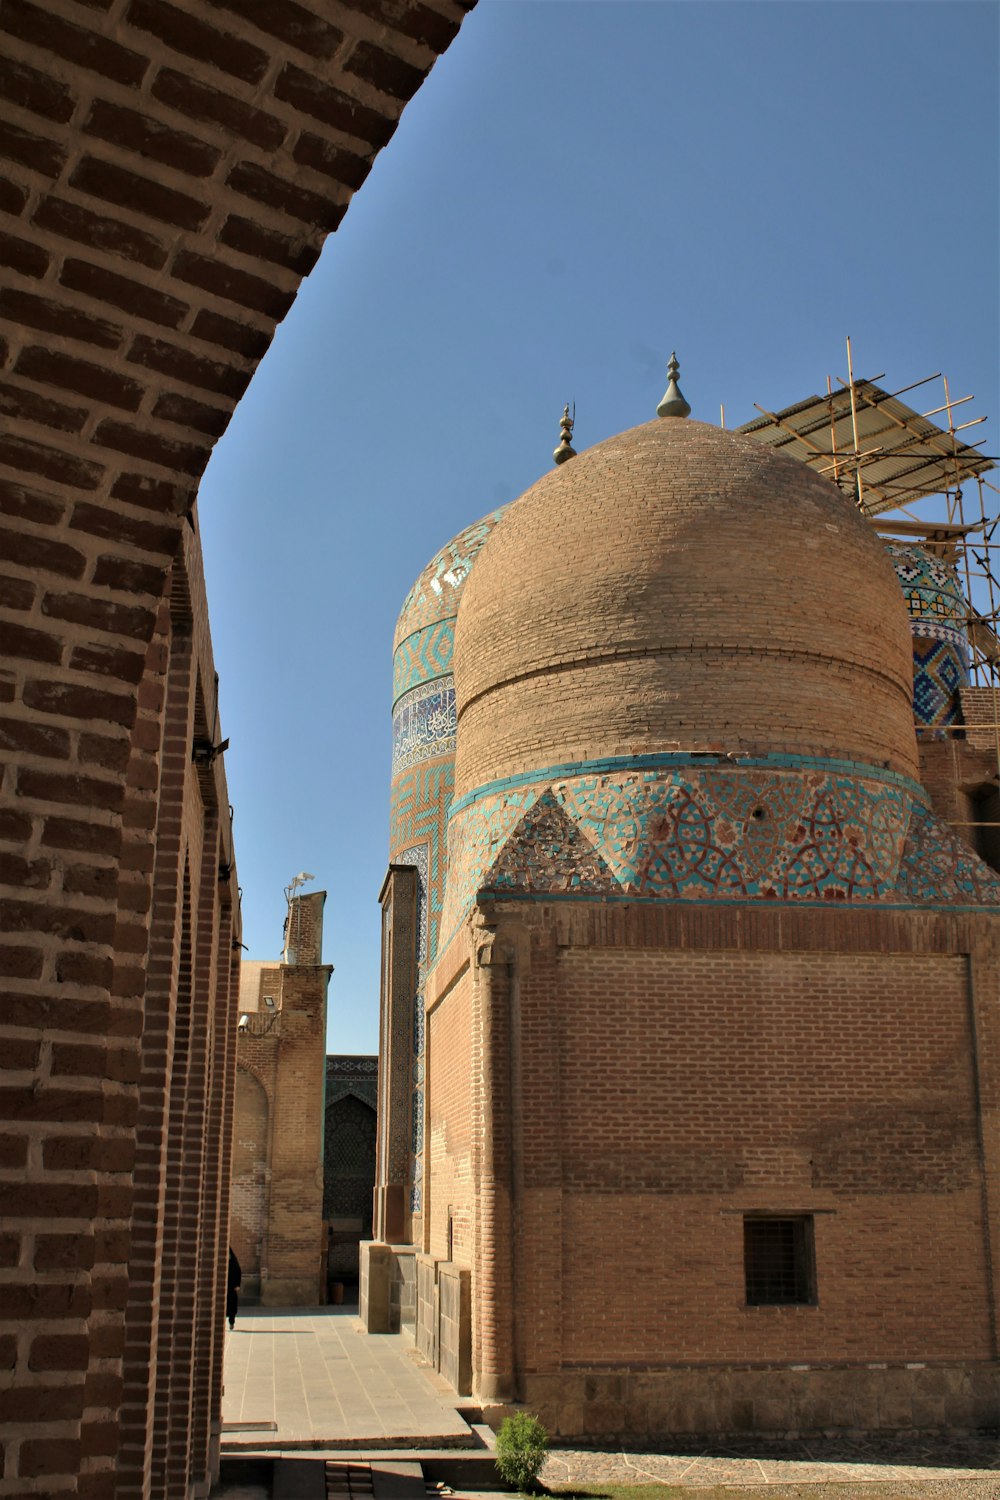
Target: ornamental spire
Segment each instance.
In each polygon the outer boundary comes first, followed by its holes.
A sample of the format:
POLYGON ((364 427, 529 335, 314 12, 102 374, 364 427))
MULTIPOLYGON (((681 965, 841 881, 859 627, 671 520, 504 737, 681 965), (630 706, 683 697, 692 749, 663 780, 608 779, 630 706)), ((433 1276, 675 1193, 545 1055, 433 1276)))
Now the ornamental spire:
POLYGON ((575 402, 571 418, 569 404, 565 404, 560 426, 561 431, 560 442, 553 454, 555 464, 559 465, 576 456, 576 452, 572 447, 570 442, 575 420, 575 402))
POLYGON ((668 378, 667 389, 656 409, 658 417, 678 417, 685 418, 690 415, 691 409, 682 394, 677 383, 679 368, 676 353, 672 352, 667 368, 668 378))

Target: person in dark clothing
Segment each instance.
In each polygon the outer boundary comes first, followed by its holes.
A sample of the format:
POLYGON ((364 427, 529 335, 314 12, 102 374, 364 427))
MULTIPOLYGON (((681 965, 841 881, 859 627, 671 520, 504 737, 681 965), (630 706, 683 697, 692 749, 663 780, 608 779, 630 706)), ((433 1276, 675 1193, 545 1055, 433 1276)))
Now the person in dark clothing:
POLYGON ((239 1262, 231 1246, 229 1250, 227 1278, 226 1314, 230 1329, 234 1328, 238 1305, 238 1291, 241 1285, 241 1270, 239 1262))

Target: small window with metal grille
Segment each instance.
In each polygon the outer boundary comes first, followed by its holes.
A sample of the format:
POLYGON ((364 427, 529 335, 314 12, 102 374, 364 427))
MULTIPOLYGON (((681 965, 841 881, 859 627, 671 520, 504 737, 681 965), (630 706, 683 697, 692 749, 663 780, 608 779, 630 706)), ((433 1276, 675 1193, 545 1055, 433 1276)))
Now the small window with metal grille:
POLYGON ((816 1299, 813 1215, 781 1216, 748 1215, 744 1219, 744 1258, 747 1305, 815 1305, 816 1299))

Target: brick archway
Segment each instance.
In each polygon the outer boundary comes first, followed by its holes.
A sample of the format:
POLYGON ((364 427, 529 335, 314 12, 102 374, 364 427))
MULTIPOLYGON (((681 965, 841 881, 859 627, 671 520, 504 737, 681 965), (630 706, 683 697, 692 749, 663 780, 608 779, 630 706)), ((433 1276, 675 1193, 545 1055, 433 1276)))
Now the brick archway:
MULTIPOLYGON (((187 1352, 187 1385, 165 1355, 151 1372, 149 1342, 123 1354, 125 1304, 145 1287, 149 1306, 159 1284, 154 1227, 162 1218, 156 1163, 135 1150, 167 1129, 146 1004, 152 964, 163 966, 164 996, 176 994, 177 958, 168 927, 150 937, 151 893, 196 852, 212 922, 191 933, 191 964, 219 977, 213 1002, 225 1015, 231 978, 232 866, 211 674, 203 610, 179 597, 200 587, 196 540, 186 524, 207 459, 297 290, 436 58, 450 43, 474 0, 221 0, 47 0, 7 0, 0 12, 0 81, 8 102, 0 138, 0 259, 0 560, 0 742, 7 753, 0 800, 2 1056, 9 1081, 0 1104, 0 1171, 7 1227, 0 1243, 0 1352, 14 1369, 14 1390, 0 1397, 0 1432, 8 1435, 5 1475, 27 1495, 183 1495, 209 1478, 217 1455, 207 1421, 182 1458, 151 1468, 152 1449, 168 1455, 196 1400, 218 1409, 219 1351, 210 1343, 187 1352), (204 787, 209 821, 156 877, 153 840, 162 787, 175 774, 181 806, 204 787), (164 740, 164 694, 184 680, 183 732, 164 740), (145 1191, 148 1211, 141 1236, 134 1214, 145 1191)), ((223 1057, 202 1069, 187 1037, 183 1100, 193 1123, 182 1150, 204 1162, 205 1121, 215 1126, 212 1161, 224 1210, 233 1070, 223 1057)), ((192 1310, 175 1288, 165 1330, 193 1339, 192 1310)), ((162 1016, 163 1046, 180 1046, 169 1002, 162 1016)), ((212 1279, 213 1247, 200 1245, 191 1262, 212 1279)), ((208 1005, 197 1002, 189 1023, 211 1029, 208 1005)))

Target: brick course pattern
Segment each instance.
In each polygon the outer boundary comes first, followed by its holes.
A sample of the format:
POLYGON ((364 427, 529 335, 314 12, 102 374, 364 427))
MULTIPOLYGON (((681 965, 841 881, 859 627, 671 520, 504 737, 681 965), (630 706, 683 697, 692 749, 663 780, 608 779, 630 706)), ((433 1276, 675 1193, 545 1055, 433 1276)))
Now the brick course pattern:
POLYGON ((0 808, 0 878, 4 886, 0 1047, 9 1075, 0 1109, 0 1171, 8 1225, 0 1267, 0 1335, 13 1363, 0 1384, 3 1483, 11 1493, 104 1497, 188 1493, 211 1477, 221 1362, 211 1294, 226 1205, 231 1054, 224 1053, 233 963, 221 865, 233 870, 219 763, 197 768, 207 800, 198 813, 191 781, 191 725, 218 744, 205 619, 173 592, 196 584, 185 521, 210 452, 307 272, 435 59, 455 37, 470 0, 372 0, 248 7, 197 1, 101 0, 96 4, 10 0, 0 10, 3 178, 0 182, 0 573, 2 743, 7 752, 0 808), (214 1006, 213 1051, 197 1046, 214 1006), (49 1339, 70 1338, 62 1369, 49 1339), (188 1232, 200 1212, 207 1227, 200 1241, 188 1232))
POLYGON ((257 996, 240 1015, 236 1041, 237 1085, 234 1118, 234 1151, 232 1181, 231 1240, 243 1274, 243 1294, 248 1301, 274 1306, 317 1305, 324 1300, 325 1276, 321 1262, 323 1203, 323 1165, 326 1002, 331 966, 321 963, 325 891, 296 896, 290 901, 285 936, 285 959, 278 965, 259 964, 257 996))
POLYGON ((604 441, 544 477, 503 514, 465 584, 456 626, 454 661, 458 723, 454 795, 459 799, 488 782, 555 764, 674 750, 742 755, 785 754, 867 762, 912 776, 917 770, 913 728, 911 640, 896 578, 879 538, 836 488, 794 460, 762 452, 753 441, 699 422, 658 420, 604 441))
POLYGON ((998 1080, 992 999, 998 947, 991 918, 824 910, 692 911, 681 906, 524 905, 484 901, 436 966, 430 982, 428 1251, 446 1261, 450 1225, 470 1225, 473 1244, 454 1257, 471 1268, 474 1389, 486 1400, 528 1400, 555 1433, 596 1438, 871 1428, 976 1428, 997 1396, 992 1246, 997 1228, 995 1148, 981 1146, 979 1106, 990 1113, 998 1080), (811 1214, 815 1224, 817 1305, 757 1308, 745 1303, 742 1231, 744 1213, 811 1214), (444 1039, 466 1049, 466 1082, 444 1039))
MULTIPOLYGON (((974 1429, 996 1420, 996 1305, 998 1032, 995 1003, 998 963, 994 695, 957 684, 946 709, 963 709, 968 737, 914 699, 914 642, 938 637, 910 631, 898 577, 879 538, 833 485, 720 429, 667 419, 612 438, 545 477, 498 518, 464 583, 454 628, 455 752, 444 904, 425 987, 423 1211, 405 1247, 369 1246, 361 1312, 375 1327, 392 1270, 417 1256, 416 1345, 484 1403, 527 1402, 561 1438, 644 1441, 853 1430, 974 1429), (796 1284, 763 1301, 744 1263, 745 1219, 781 1220, 798 1235, 796 1284)), ((391 974, 383 968, 383 1080, 406 1064, 390 1022, 391 974)), ((943 586, 931 563, 906 548, 903 583, 943 586)), ((405 1139, 404 1123, 390 1094, 382 1102, 380 1141, 405 1139)), ((920 592, 932 629, 952 631, 961 602, 950 596, 945 626, 920 592)), ((422 750, 409 719, 406 756, 422 750)))

